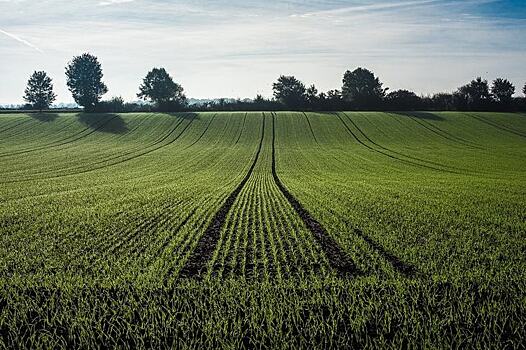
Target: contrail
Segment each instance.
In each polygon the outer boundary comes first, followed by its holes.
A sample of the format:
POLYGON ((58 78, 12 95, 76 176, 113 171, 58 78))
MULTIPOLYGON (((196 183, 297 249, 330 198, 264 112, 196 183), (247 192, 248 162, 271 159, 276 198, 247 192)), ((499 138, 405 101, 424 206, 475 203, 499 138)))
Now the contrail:
POLYGON ((41 49, 37 47, 33 44, 15 35, 0 29, 0 33, 1 33, 33 49, 41 53, 44 53, 41 49))
POLYGON ((415 0, 411 1, 407 1, 390 3, 375 3, 366 5, 362 5, 347 7, 339 8, 331 10, 325 10, 301 14, 300 15, 296 14, 291 15, 290 17, 308 17, 322 15, 335 15, 347 13, 358 12, 363 12, 377 10, 384 10, 393 9, 397 8, 430 4, 439 2, 437 0, 415 0))

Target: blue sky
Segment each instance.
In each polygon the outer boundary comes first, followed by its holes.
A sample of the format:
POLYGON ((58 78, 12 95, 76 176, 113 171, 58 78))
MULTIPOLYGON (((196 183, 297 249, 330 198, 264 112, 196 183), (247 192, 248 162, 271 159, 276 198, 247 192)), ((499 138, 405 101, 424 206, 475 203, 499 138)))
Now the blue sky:
POLYGON ((184 88, 188 97, 252 97, 259 93, 271 97, 271 84, 280 74, 295 75, 307 84, 315 83, 321 91, 340 87, 343 71, 361 66, 372 69, 391 90, 401 88, 412 89, 419 93, 450 91, 479 75, 491 80, 497 77, 505 77, 513 81, 520 91, 526 80, 526 2, 522 0, 472 0, 440 1, 436 0, 370 1, 318 0, 266 1, 186 0, 176 1, 154 0, 0 0, 0 104, 22 102, 23 91, 29 75, 35 70, 46 70, 54 80, 59 102, 71 102, 72 98, 65 87, 64 66, 75 55, 87 52, 97 55, 102 63, 109 92, 105 97, 120 96, 134 101, 141 79, 151 67, 165 67, 184 88))

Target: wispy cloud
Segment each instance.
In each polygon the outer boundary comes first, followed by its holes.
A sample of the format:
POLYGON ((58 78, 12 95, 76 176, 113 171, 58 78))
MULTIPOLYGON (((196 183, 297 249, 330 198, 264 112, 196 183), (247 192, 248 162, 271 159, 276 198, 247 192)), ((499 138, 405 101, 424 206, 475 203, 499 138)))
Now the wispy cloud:
POLYGON ((132 2, 135 0, 106 0, 104 1, 99 2, 99 6, 107 6, 120 4, 132 2))
POLYGON ((87 51, 97 55, 102 63, 110 95, 121 95, 126 99, 134 99, 141 79, 152 66, 163 66, 184 86, 188 95, 194 97, 220 96, 245 97, 260 93, 270 96, 272 83, 279 74, 292 74, 308 83, 316 83, 320 90, 339 88, 343 71, 361 66, 371 69, 392 89, 407 88, 422 93, 451 90, 477 75, 484 75, 488 80, 502 75, 521 87, 526 80, 523 61, 526 56, 526 10, 521 7, 522 0, 269 0, 222 0, 206 1, 184 0, 134 0, 50 0, 35 2, 28 0, 0 0, 0 21, 2 30, 28 40, 22 46, 11 36, 1 39, 6 32, 0 32, 1 46, 0 65, 10 66, 4 77, 8 84, 0 84, 0 103, 18 102, 25 86, 24 77, 35 69, 46 70, 56 82, 55 87, 61 101, 71 101, 64 77, 64 66, 71 57, 87 51), (45 49, 47 55, 36 55, 26 47, 35 49, 31 42, 45 49), (502 5, 507 5, 507 12, 502 12, 502 5))
POLYGON ((0 33, 1 33, 33 49, 41 53, 43 53, 43 51, 39 48, 30 42, 18 36, 8 32, 1 29, 0 28, 0 33))
POLYGON ((425 5, 440 2, 437 0, 419 0, 415 1, 392 2, 386 3, 378 3, 363 5, 351 6, 328 10, 309 12, 301 14, 293 14, 289 17, 304 17, 327 16, 340 15, 348 13, 367 12, 365 11, 386 10, 414 6, 425 5))

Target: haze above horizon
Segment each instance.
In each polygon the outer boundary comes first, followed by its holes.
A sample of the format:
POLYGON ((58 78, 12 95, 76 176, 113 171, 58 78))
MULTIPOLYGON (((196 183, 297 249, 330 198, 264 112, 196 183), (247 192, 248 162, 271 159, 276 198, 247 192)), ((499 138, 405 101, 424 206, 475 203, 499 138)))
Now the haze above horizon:
POLYGON ((280 74, 294 75, 308 85, 315 83, 319 90, 339 89, 344 71, 361 66, 373 70, 390 90, 402 88, 425 94, 452 90, 478 76, 491 80, 497 77, 509 78, 516 85, 518 93, 526 81, 526 4, 517 0, 482 0, 440 1, 436 0, 376 1, 311 0, 299 1, 235 1, 95 0, 49 0, 36 3, 28 0, 0 0, 0 64, 3 82, 0 86, 0 104, 21 103, 25 86, 30 74, 36 70, 46 70, 53 79, 58 102, 67 103, 74 101, 65 85, 64 67, 71 58, 84 52, 95 54, 102 64, 109 91, 104 97, 121 96, 127 100, 135 100, 141 80, 152 67, 165 67, 184 88, 187 96, 194 98, 238 97, 271 96, 271 86, 280 74))

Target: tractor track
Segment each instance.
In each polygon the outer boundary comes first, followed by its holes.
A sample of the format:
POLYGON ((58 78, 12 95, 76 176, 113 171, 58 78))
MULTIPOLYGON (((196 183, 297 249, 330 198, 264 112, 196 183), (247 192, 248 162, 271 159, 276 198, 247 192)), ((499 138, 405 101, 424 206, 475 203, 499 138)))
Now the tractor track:
MULTIPOLYGON (((192 119, 176 137, 172 140, 153 149, 148 150, 141 153, 136 154, 132 156, 118 161, 113 163, 91 168, 76 172, 53 176, 46 177, 42 177, 36 178, 39 180, 44 180, 60 178, 69 176, 73 176, 87 173, 95 171, 124 163, 149 154, 166 147, 173 143, 180 138, 180 137, 187 129, 192 123, 194 119, 192 119)), ((154 147, 166 140, 169 136, 173 134, 182 121, 181 121, 166 135, 161 139, 155 143, 148 147, 154 147)), ((37 179, 33 178, 30 178, 28 179, 19 179, 10 181, 0 182, 2 184, 7 184, 23 182, 28 181, 33 181, 37 179)), ((126 155, 119 155, 112 158, 104 160, 93 164, 98 164, 116 159, 126 155)))
POLYGON ((277 174, 276 167, 275 144, 275 114, 272 112, 272 175, 277 186, 306 226, 309 229, 327 257, 332 268, 335 269, 340 277, 349 277, 362 274, 347 254, 341 249, 337 243, 327 232, 324 228, 301 204, 288 190, 282 183, 277 174))
POLYGON ((317 145, 319 145, 319 143, 315 135, 310 121, 306 113, 304 112, 302 112, 309 126, 310 131, 317 145))
POLYGON ((481 150, 485 149, 469 141, 463 139, 451 134, 448 132, 432 124, 427 121, 422 120, 418 120, 418 118, 411 115, 409 115, 410 119, 423 127, 427 130, 444 139, 450 141, 459 145, 460 146, 473 148, 481 150))
POLYGON ((523 138, 526 138, 526 134, 525 134, 521 132, 505 126, 497 124, 498 123, 491 122, 482 117, 476 116, 472 114, 466 114, 469 116, 485 124, 493 127, 502 131, 510 133, 523 138))
POLYGON ((399 156, 404 157, 410 159, 414 163, 419 162, 426 163, 430 166, 437 167, 451 168, 455 170, 459 170, 449 166, 435 162, 408 155, 391 149, 381 145, 369 138, 363 131, 352 119, 347 113, 343 112, 345 116, 349 121, 368 142, 377 147, 387 152, 390 152, 399 156))
POLYGON ((248 112, 245 112, 245 113, 242 126, 239 134, 236 140, 235 144, 239 144, 238 143, 244 130, 247 116, 248 112))
POLYGON ((31 149, 16 151, 9 153, 0 154, 0 158, 29 153, 32 152, 47 149, 68 145, 79 140, 83 139, 92 134, 96 132, 109 123, 118 116, 114 116, 102 122, 102 123, 94 128, 89 127, 89 126, 74 134, 60 141, 55 142, 51 144, 31 149), (83 134, 85 131, 93 129, 87 133, 83 134))
POLYGON ((263 115, 262 132, 257 152, 251 165, 247 173, 243 179, 234 190, 230 194, 214 216, 205 231, 201 236, 196 246, 187 260, 180 272, 178 277, 185 278, 195 278, 200 279, 207 266, 208 262, 211 258, 220 238, 221 230, 225 224, 227 215, 239 194, 251 176, 258 160, 263 144, 265 125, 265 115, 263 115))
POLYGON ((428 169, 435 171, 459 174, 458 172, 453 171, 435 167, 433 166, 422 164, 401 158, 385 152, 379 149, 374 148, 359 139, 353 132, 349 127, 343 120, 339 114, 336 114, 337 116, 348 132, 359 144, 372 151, 383 155, 394 160, 413 166, 420 167, 428 169))

